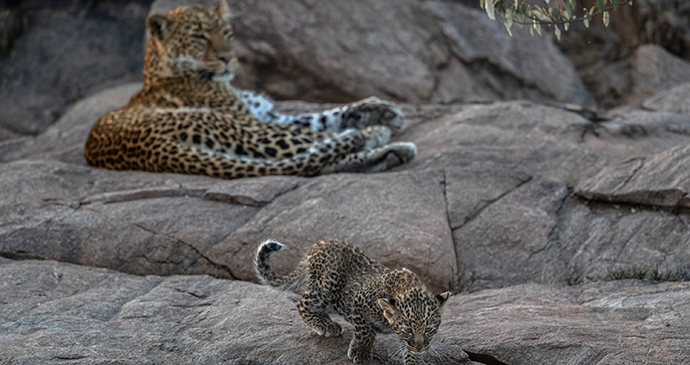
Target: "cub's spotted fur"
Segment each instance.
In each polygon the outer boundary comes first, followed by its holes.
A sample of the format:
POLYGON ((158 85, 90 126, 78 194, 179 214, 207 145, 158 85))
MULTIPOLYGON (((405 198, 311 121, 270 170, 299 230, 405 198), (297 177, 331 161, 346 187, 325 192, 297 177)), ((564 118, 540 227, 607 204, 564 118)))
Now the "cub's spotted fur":
POLYGON ((301 294, 297 307, 303 321, 321 336, 339 336, 342 331, 342 327, 330 318, 327 309, 332 308, 354 326, 354 336, 349 345, 348 357, 356 363, 370 360, 376 332, 396 332, 406 348, 404 359, 406 365, 423 364, 422 353, 427 350, 440 324, 443 307, 450 296, 449 292, 432 296, 417 275, 406 269, 390 270, 365 255, 359 247, 338 239, 331 239, 315 243, 294 272, 284 276, 275 272, 268 261, 271 252, 280 250, 284 245, 272 240, 267 240, 260 245, 255 256, 254 264, 260 283, 269 285, 301 294))
POLYGON ((297 116, 282 115, 273 111, 273 104, 265 98, 248 91, 235 90, 229 83, 237 67, 237 61, 232 52, 232 30, 228 20, 232 17, 224 0, 216 10, 199 5, 182 6, 164 15, 154 14, 147 17, 146 26, 151 36, 146 47, 143 90, 132 97, 128 105, 102 116, 92 129, 85 146, 85 156, 90 165, 109 169, 200 174, 226 178, 237 178, 276 174, 310 176, 335 172, 365 172, 382 171, 396 164, 410 161, 417 154, 413 143, 388 143, 391 133, 399 128, 404 118, 399 108, 372 98, 321 113, 310 113, 297 116))

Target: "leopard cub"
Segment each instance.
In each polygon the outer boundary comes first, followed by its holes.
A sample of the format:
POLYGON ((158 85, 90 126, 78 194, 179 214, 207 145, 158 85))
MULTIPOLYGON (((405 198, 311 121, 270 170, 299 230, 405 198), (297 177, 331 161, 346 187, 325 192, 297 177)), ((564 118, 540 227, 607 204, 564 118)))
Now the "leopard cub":
POLYGON ((349 345, 348 357, 357 364, 372 359, 372 349, 376 333, 397 333, 405 347, 404 361, 406 365, 423 364, 422 355, 430 347, 430 343, 440 324, 443 307, 450 296, 449 292, 436 295, 431 294, 417 275, 407 269, 388 269, 365 255, 361 248, 339 239, 330 239, 318 242, 311 247, 295 271, 287 275, 280 275, 273 270, 269 261, 270 253, 281 249, 285 245, 273 240, 266 240, 259 246, 253 263, 260 283, 295 292, 301 295, 297 305, 298 311, 305 323, 321 336, 339 336, 342 332, 342 327, 330 318, 329 312, 331 308, 354 326, 354 336, 349 345))

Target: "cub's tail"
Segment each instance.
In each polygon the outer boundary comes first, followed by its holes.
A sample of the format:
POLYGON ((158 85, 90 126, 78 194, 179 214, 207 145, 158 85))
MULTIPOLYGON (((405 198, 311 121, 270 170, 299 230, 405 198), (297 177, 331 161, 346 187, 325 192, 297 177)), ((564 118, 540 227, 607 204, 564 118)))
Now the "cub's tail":
POLYGON ((258 279, 261 284, 268 285, 284 290, 288 290, 298 292, 303 288, 306 282, 307 266, 306 261, 302 260, 296 270, 287 275, 281 275, 275 272, 270 263, 269 258, 271 252, 278 251, 284 247, 284 245, 274 240, 268 239, 260 244, 257 250, 254 260, 254 266, 258 279))

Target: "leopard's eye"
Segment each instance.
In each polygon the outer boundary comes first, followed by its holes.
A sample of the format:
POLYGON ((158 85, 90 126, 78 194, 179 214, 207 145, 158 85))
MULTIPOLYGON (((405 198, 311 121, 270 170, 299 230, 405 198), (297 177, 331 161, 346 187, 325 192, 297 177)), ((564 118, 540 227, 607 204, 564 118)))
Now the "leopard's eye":
POLYGON ((208 39, 202 34, 192 34, 191 37, 199 39, 206 41, 208 41, 208 39))

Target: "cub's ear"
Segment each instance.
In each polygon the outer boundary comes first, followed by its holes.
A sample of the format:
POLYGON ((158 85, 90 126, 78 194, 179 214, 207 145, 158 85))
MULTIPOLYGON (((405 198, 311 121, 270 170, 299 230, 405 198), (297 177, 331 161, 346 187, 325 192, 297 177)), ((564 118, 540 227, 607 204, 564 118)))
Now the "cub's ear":
POLYGON ((394 316, 396 312, 395 305, 395 300, 393 299, 378 299, 378 305, 383 309, 385 318, 391 321, 392 317, 394 316))
POLYGON ((229 6, 226 0, 222 0, 219 4, 217 8, 218 13, 226 24, 230 24, 230 22, 233 16, 229 6))
POLYGON ((451 294, 450 292, 447 292, 443 293, 436 295, 436 299, 438 300, 439 304, 439 309, 443 308, 443 307, 451 296, 451 294))
POLYGON ((146 22, 146 26, 151 35, 156 38, 161 39, 165 38, 170 32, 169 28, 170 22, 164 15, 158 14, 152 14, 147 17, 146 22))

